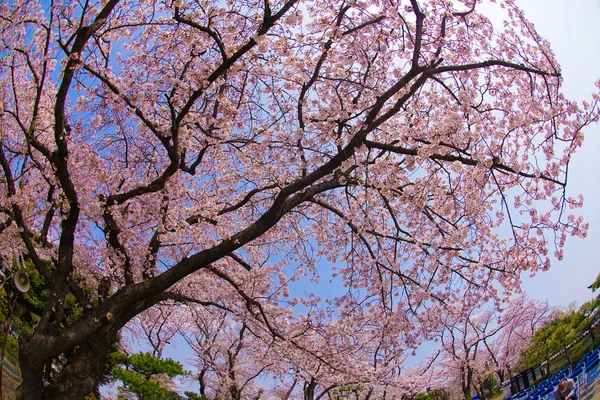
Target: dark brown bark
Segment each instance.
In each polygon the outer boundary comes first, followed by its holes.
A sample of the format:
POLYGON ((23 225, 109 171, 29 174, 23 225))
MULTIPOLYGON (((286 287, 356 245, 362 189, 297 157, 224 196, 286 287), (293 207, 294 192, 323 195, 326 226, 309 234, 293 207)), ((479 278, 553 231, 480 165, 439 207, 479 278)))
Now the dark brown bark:
POLYGON ((17 399, 24 400, 28 400, 41 399, 41 395, 43 387, 42 382, 42 376, 44 368, 44 363, 36 355, 35 347, 29 345, 29 338, 23 335, 19 339, 19 357, 22 379, 21 385, 17 388, 17 399))
MULTIPOLYGON (((117 333, 131 318, 168 297, 168 294, 164 293, 158 296, 150 297, 126 308, 115 306, 107 311, 96 322, 100 328, 76 345, 68 346, 61 346, 61 339, 67 340, 65 332, 46 336, 36 330, 32 336, 20 335, 20 359, 22 375, 22 381, 17 393, 17 400, 42 400, 49 399, 80 400, 94 390, 104 373, 104 368, 110 348, 115 342, 117 333), (42 378, 45 364, 61 355, 66 355, 67 361, 50 386, 43 387, 42 378)), ((98 315, 98 310, 87 312, 87 314, 98 315)), ((79 324, 79 328, 87 332, 86 327, 79 324)))
POLYGON ((68 361, 61 371, 54 377, 54 382, 44 387, 42 383, 42 377, 44 366, 44 358, 40 356, 36 350, 35 342, 23 335, 20 341, 20 359, 22 375, 22 381, 17 392, 17 398, 21 400, 61 399, 68 400, 80 400, 90 393, 94 391, 103 375, 108 352, 115 341, 118 330, 114 329, 90 337, 89 341, 78 347, 68 357, 68 361))
POLYGON ((55 384, 44 388, 42 396, 43 399, 53 399, 80 400, 93 391, 97 386, 104 373, 105 364, 109 350, 116 339, 116 332, 112 331, 104 335, 99 335, 92 337, 86 345, 79 348, 57 378, 55 384))
POLYGON ((315 391, 317 384, 316 380, 313 378, 311 378, 310 382, 305 382, 304 389, 304 400, 314 400, 315 398, 315 391))

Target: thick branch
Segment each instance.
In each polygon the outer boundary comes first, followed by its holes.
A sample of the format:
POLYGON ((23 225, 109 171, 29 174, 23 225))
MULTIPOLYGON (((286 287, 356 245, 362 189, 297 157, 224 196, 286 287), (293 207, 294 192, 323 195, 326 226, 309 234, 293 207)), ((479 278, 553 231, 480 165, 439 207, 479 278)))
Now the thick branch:
MULTIPOLYGON (((535 174, 518 171, 504 164, 497 161, 493 161, 489 169, 494 169, 515 174, 527 178, 536 178, 538 177, 564 187, 565 183, 544 174, 535 174)), ((365 140, 365 145, 370 148, 374 148, 389 151, 398 154, 418 156, 418 149, 404 147, 365 140)), ((433 154, 427 157, 432 160, 438 160, 450 162, 459 162, 465 165, 474 166, 478 165, 481 161, 461 156, 450 154, 433 154)))
POLYGON ((459 65, 443 66, 434 68, 429 71, 429 75, 436 75, 444 72, 465 71, 496 66, 500 66, 521 71, 528 72, 544 76, 560 77, 562 75, 557 72, 548 72, 533 68, 527 67, 524 65, 501 60, 490 60, 481 62, 459 65))

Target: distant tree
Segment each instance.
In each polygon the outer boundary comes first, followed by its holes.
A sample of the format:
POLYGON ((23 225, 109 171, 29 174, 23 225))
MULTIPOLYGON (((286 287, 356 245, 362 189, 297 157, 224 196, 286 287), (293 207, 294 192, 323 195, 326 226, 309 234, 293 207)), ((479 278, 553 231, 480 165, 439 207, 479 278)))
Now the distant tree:
POLYGON ((451 393, 445 389, 441 388, 431 389, 425 393, 421 393, 415 396, 412 400, 452 400, 451 393))
POLYGON ((151 349, 152 355, 160 359, 166 346, 171 342, 178 333, 178 329, 181 322, 189 317, 178 311, 178 303, 170 302, 165 302, 138 315, 128 326, 128 328, 132 335, 141 341, 148 344, 151 349))
POLYGON ((449 313, 442 316, 443 328, 440 333, 439 339, 441 344, 441 358, 440 365, 443 373, 454 378, 454 384, 458 386, 464 398, 469 399, 473 390, 482 398, 486 398, 492 394, 494 385, 507 379, 517 367, 520 353, 529 347, 533 333, 553 316, 553 310, 545 303, 534 300, 525 295, 521 295, 502 305, 501 310, 498 306, 487 309, 479 305, 464 308, 461 313, 449 313))
POLYGON ((551 357, 560 353, 566 360, 569 364, 573 365, 578 361, 576 358, 580 353, 575 345, 578 340, 582 339, 584 335, 589 333, 594 343, 596 342, 596 335, 591 328, 594 323, 597 319, 600 308, 600 296, 581 305, 577 310, 569 309, 559 314, 535 331, 532 338, 530 346, 524 350, 519 359, 519 364, 522 369, 534 367, 544 362, 549 363, 551 357))
POLYGON ((598 290, 596 289, 600 288, 600 275, 599 273, 594 283, 593 283, 588 287, 593 291, 598 290))
POLYGON ((500 391, 499 384, 491 370, 488 375, 483 377, 477 381, 477 383, 474 387, 475 391, 481 400, 485 400, 494 398, 500 391))
POLYGON ((431 400, 451 400, 451 396, 449 392, 445 389, 441 388, 436 388, 438 389, 433 389, 428 392, 428 396, 429 396, 431 400))
POLYGON ((431 400, 431 398, 428 394, 424 393, 419 393, 421 394, 417 394, 412 400, 431 400))
POLYGON ((549 306, 548 302, 538 301, 522 294, 503 305, 503 311, 498 314, 498 325, 502 327, 497 335, 484 339, 490 368, 495 372, 495 377, 498 382, 503 382, 511 376, 518 368, 518 364, 521 353, 529 347, 535 331, 549 321, 556 317, 558 309, 549 306))
POLYGON ((183 365, 169 358, 163 359, 154 356, 150 353, 139 353, 128 355, 121 353, 116 353, 111 356, 116 364, 113 370, 113 380, 118 380, 122 382, 122 386, 119 389, 120 394, 119 398, 129 398, 127 394, 133 394, 140 400, 180 400, 181 398, 177 393, 170 389, 172 385, 171 379, 184 374, 183 365))
POLYGON ((597 297, 582 304, 578 310, 581 320, 579 324, 576 329, 580 335, 586 334, 590 334, 594 343, 597 343, 597 336, 594 329, 592 329, 593 325, 597 323, 600 318, 600 296, 597 297))
POLYGON ((196 394, 192 392, 187 391, 184 393, 188 400, 210 400, 209 398, 196 394))
POLYGON ((483 381, 489 375, 489 371, 485 349, 484 340, 489 339, 500 331, 501 327, 497 326, 496 316, 490 311, 485 311, 475 314, 473 309, 458 315, 449 313, 443 320, 444 328, 439 337, 441 344, 442 358, 441 362, 442 368, 449 375, 453 377, 458 384, 463 397, 467 400, 471 399, 473 389, 478 381, 483 381))

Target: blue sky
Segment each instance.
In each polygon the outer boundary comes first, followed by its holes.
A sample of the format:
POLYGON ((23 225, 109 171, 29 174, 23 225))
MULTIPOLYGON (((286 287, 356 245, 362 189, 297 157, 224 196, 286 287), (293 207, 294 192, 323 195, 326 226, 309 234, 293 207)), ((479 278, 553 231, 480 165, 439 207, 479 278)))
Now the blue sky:
MULTIPOLYGON (((523 288, 532 296, 541 300, 548 300, 550 304, 566 306, 575 301, 579 305, 592 298, 594 294, 587 288, 595 279, 600 270, 600 258, 597 254, 600 248, 600 126, 597 124, 587 128, 583 147, 577 152, 570 165, 569 193, 575 196, 581 192, 584 196, 584 207, 580 211, 590 224, 587 239, 569 238, 566 243, 564 259, 560 262, 555 260, 549 271, 537 275, 533 278, 523 275, 523 288)), ((548 40, 562 68, 564 83, 563 91, 567 98, 577 101, 590 100, 596 80, 600 79, 600 23, 600 0, 517 0, 517 4, 524 10, 526 16, 536 27, 541 36, 548 40)), ((430 347, 426 346, 421 353, 428 353, 430 347)))
MULTIPOLYGON (((590 224, 587 239, 569 238, 566 243, 563 261, 553 261, 550 270, 533 278, 523 277, 523 287, 530 295, 541 300, 547 299, 552 305, 567 305, 575 300, 579 305, 595 296, 588 287, 600 272, 600 264, 598 254, 600 247, 600 126, 596 124, 587 128, 583 145, 574 156, 570 165, 568 187, 571 194, 583 193, 584 199, 584 206, 581 213, 590 224)), ((594 84, 600 77, 600 0, 522 0, 517 2, 524 11, 526 16, 535 26, 540 35, 549 41, 557 59, 561 65, 564 81, 563 92, 568 99, 577 101, 591 100, 591 94, 595 87, 594 84)))
MULTIPOLYGON (((588 288, 600 271, 598 251, 600 246, 600 125, 596 124, 586 129, 584 145, 573 158, 570 166, 569 193, 574 196, 581 192, 584 196, 584 207, 580 211, 590 225, 587 239, 569 238, 566 243, 564 259, 560 262, 555 260, 549 271, 539 274, 533 278, 523 275, 523 288, 532 296, 541 300, 548 300, 550 304, 566 306, 575 301, 579 305, 595 296, 588 288)), ((523 9, 527 18, 534 23, 541 36, 548 40, 562 68, 564 83, 563 91, 568 99, 577 101, 590 100, 595 81, 600 79, 600 23, 600 0, 517 0, 517 4, 523 9)), ((184 362, 188 348, 183 342, 176 341, 176 345, 166 350, 164 355, 184 362)))

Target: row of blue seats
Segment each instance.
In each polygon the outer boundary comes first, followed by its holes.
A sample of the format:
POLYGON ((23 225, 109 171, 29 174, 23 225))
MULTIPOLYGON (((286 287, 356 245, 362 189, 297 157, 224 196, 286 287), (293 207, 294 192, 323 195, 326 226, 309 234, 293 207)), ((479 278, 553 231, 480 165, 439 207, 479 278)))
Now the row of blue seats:
POLYGON ((592 370, 596 368, 600 362, 600 352, 597 348, 587 353, 579 362, 573 370, 571 377, 575 377, 587 373, 592 370))
POLYGON ((578 393, 581 387, 587 386, 587 381, 591 382, 596 378, 599 370, 598 367, 600 360, 598 349, 594 349, 593 353, 589 353, 591 356, 581 360, 571 372, 570 367, 569 367, 559 372, 549 379, 540 383, 536 389, 523 398, 523 400, 541 400, 553 397, 554 390, 561 380, 567 378, 574 380, 576 389, 578 393))
POLYGON ((526 400, 537 399, 538 397, 542 397, 552 393, 556 385, 565 377, 570 375, 570 367, 567 367, 562 370, 557 372, 551 377, 539 383, 537 387, 533 386, 523 390, 512 396, 506 400, 526 400))
POLYGON ((581 387, 594 380, 600 375, 600 347, 589 351, 578 363, 574 369, 569 366, 559 371, 549 378, 541 382, 535 387, 528 388, 508 398, 507 400, 543 400, 549 398, 553 398, 553 393, 555 388, 562 379, 569 378, 575 380, 577 391, 581 387))

